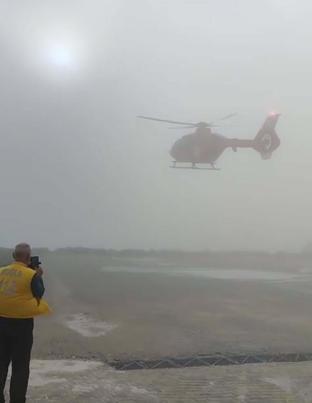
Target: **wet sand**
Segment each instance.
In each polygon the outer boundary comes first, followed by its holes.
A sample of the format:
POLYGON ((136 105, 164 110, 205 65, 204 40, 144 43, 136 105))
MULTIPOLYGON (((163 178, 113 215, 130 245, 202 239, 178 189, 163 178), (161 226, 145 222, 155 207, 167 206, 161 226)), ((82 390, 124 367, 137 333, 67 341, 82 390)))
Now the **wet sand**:
POLYGON ((103 259, 81 255, 48 261, 46 272, 47 297, 55 310, 51 318, 37 319, 34 358, 75 358, 109 360, 114 359, 143 358, 147 359, 168 356, 189 356, 200 353, 205 354, 220 352, 238 353, 243 352, 279 352, 312 351, 312 326, 311 317, 312 295, 312 278, 310 267, 282 270, 272 270, 266 267, 257 270, 227 269, 166 266, 163 260, 158 268, 153 260, 145 267, 145 260, 131 266, 121 265, 114 267, 103 264, 103 259))

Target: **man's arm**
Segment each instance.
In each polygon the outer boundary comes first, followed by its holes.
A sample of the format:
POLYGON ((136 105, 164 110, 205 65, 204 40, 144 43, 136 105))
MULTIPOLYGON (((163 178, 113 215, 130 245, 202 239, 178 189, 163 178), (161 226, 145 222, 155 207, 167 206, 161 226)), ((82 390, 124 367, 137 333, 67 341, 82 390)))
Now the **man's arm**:
POLYGON ((37 274, 35 274, 32 280, 31 285, 31 290, 34 297, 35 298, 37 299, 41 299, 43 297, 45 290, 44 284, 43 280, 41 276, 37 274))

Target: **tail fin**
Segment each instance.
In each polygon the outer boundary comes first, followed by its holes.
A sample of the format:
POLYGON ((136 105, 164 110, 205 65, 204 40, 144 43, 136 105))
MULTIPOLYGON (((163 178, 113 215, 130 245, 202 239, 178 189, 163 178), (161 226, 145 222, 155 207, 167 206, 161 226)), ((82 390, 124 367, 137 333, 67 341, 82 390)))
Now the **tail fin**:
POLYGON ((271 158, 273 151, 277 149, 280 144, 280 140, 275 131, 275 127, 279 118, 279 114, 271 113, 267 118, 256 136, 254 140, 254 147, 261 155, 262 159, 267 159, 271 158))

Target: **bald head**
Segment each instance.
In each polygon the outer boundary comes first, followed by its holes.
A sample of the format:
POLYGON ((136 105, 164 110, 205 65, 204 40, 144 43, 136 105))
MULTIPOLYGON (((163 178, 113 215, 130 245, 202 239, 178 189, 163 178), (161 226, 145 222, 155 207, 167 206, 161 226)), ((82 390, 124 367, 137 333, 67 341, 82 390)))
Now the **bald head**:
POLYGON ((21 262, 28 265, 30 262, 31 252, 31 248, 29 244, 25 243, 20 243, 16 245, 13 254, 13 256, 16 261, 21 262))

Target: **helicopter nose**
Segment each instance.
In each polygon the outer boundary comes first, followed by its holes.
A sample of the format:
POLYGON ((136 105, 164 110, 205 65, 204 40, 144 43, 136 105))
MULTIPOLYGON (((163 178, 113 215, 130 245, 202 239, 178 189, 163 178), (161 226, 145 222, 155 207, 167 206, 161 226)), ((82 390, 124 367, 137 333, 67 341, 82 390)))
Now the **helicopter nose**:
POLYGON ((178 143, 174 143, 170 151, 170 155, 176 160, 180 159, 179 158, 179 148, 177 144, 178 143))

